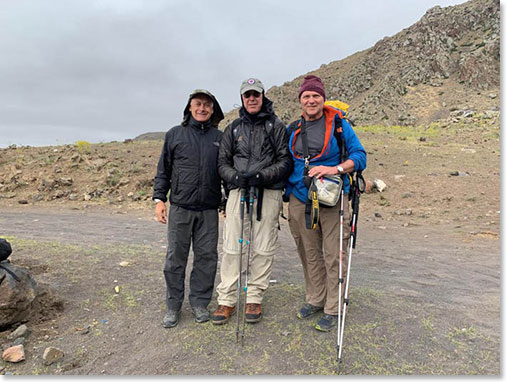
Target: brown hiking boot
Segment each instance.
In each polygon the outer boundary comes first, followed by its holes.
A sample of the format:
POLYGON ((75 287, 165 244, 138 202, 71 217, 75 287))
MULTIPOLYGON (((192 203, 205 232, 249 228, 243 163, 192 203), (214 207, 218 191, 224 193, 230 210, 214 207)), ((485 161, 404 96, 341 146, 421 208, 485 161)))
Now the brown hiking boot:
POLYGON ((217 325, 224 324, 230 319, 231 315, 235 312, 236 308, 223 305, 219 305, 215 311, 212 316, 212 323, 217 325))
POLYGON ((255 323, 260 321, 261 319, 262 313, 261 308, 261 304, 249 303, 246 304, 245 317, 245 321, 249 323, 255 323))

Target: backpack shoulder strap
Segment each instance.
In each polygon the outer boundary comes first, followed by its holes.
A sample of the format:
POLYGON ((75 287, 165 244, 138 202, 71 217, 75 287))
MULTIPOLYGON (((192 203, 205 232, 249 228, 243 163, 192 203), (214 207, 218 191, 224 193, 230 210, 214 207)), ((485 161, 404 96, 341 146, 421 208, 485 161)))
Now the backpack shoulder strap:
POLYGON ((273 140, 273 135, 274 125, 276 121, 276 116, 271 114, 270 118, 265 121, 264 125, 264 129, 268 138, 270 144, 274 153, 276 153, 276 146, 273 140))
POLYGON ((335 116, 334 118, 335 122, 334 126, 334 130, 333 132, 339 148, 341 156, 340 161, 343 162, 348 159, 348 153, 345 142, 342 135, 343 131, 343 128, 342 121, 344 118, 343 114, 339 111, 335 116))
POLYGON ((297 120, 288 125, 288 132, 289 136, 292 135, 293 132, 297 130, 300 124, 301 120, 297 120))
POLYGON ((237 140, 238 134, 238 128, 241 122, 241 120, 239 117, 232 122, 232 127, 234 140, 237 140))

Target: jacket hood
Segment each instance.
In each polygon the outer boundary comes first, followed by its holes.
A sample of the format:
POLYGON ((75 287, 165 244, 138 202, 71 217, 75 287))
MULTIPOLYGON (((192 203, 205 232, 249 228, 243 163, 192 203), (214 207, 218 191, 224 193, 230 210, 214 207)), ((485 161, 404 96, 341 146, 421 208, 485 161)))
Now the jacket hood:
POLYGON ((217 100, 214 95, 210 92, 204 89, 195 89, 190 95, 186 106, 183 113, 183 120, 181 124, 184 126, 188 125, 191 116, 190 107, 190 103, 193 98, 198 94, 204 94, 208 96, 212 99, 213 103, 213 113, 209 121, 213 127, 218 127, 220 121, 224 119, 224 115, 220 106, 217 100))
POLYGON ((249 114, 246 110, 243 104, 239 111, 239 114, 240 118, 245 119, 245 118, 251 120, 251 121, 259 119, 269 118, 270 116, 275 115, 273 107, 273 102, 266 97, 264 93, 263 94, 263 99, 262 106, 260 110, 257 114, 253 115, 249 114))

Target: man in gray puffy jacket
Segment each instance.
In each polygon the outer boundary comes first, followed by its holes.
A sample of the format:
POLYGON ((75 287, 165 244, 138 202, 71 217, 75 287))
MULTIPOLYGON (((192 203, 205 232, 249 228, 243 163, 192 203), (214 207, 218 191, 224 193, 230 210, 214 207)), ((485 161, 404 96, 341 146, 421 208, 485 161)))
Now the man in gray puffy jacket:
MULTIPOLYGON (((226 218, 224 228, 223 252, 220 271, 221 281, 217 288, 218 296, 218 308, 213 314, 212 320, 213 324, 225 324, 236 309, 237 297, 237 285, 239 273, 239 253, 242 244, 245 252, 247 239, 251 246, 250 272, 248 279, 245 316, 246 322, 259 322, 262 314, 261 305, 264 293, 269 284, 273 259, 278 246, 278 219, 282 204, 282 190, 292 169, 292 160, 288 147, 288 136, 284 125, 276 116, 272 107, 272 102, 264 95, 264 87, 260 80, 251 77, 242 83, 240 91, 243 106, 239 109, 239 118, 226 127, 221 142, 218 163, 219 174, 230 190, 226 207, 226 218), (241 234, 240 202, 241 192, 253 188, 257 194, 252 210, 252 237, 246 237, 241 245, 239 239, 241 234)), ((248 214, 244 213, 243 233, 250 233, 248 214)))
POLYGON ((209 320, 207 308, 212 296, 217 265, 218 221, 218 208, 222 199, 221 182, 217 169, 218 153, 222 132, 217 129, 218 123, 225 117, 215 97, 208 90, 198 89, 191 93, 184 111, 184 118, 181 124, 170 129, 166 134, 155 177, 153 199, 156 203, 156 216, 158 221, 164 224, 168 223, 168 244, 164 272, 167 289, 167 312, 163 319, 163 326, 167 328, 177 326, 184 297, 184 281, 190 245, 193 249, 194 259, 190 282, 189 300, 196 322, 205 322, 209 320), (170 202, 169 217, 165 203, 170 189, 170 202))

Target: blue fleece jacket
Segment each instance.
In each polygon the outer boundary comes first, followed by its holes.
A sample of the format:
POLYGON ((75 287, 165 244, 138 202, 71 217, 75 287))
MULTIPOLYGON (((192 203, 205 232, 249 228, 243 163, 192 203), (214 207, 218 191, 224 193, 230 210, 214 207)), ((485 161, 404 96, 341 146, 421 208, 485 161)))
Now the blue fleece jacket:
MULTIPOLYGON (((335 117, 340 111, 325 104, 324 109, 326 132, 326 140, 322 152, 318 155, 310 159, 310 166, 316 166, 320 165, 329 166, 337 166, 340 162, 340 150, 333 132, 335 128, 335 117)), ((291 132, 288 127, 288 132, 290 135, 289 147, 294 161, 294 169, 288 180, 286 187, 286 197, 293 193, 301 202, 306 202, 308 193, 308 188, 306 188, 303 181, 304 159, 298 156, 294 153, 295 141, 300 138, 300 127, 291 132)), ((354 162, 354 171, 363 171, 366 167, 366 153, 359 139, 348 122, 343 117, 342 122, 342 134, 348 153, 348 158, 354 162)), ((348 194, 350 187, 349 177, 346 176, 344 182, 344 192, 348 194)))

